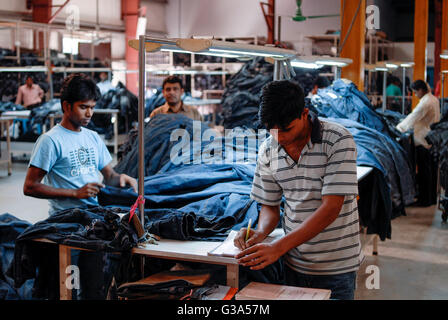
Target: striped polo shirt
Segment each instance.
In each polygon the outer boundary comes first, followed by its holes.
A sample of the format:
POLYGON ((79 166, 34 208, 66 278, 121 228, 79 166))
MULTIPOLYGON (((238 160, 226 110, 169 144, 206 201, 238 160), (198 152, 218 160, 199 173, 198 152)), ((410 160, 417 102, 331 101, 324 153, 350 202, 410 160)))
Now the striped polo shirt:
POLYGON ((316 236, 307 242, 289 251, 285 256, 285 263, 295 271, 306 274, 326 275, 346 273, 358 270, 362 257, 359 233, 359 220, 356 196, 358 192, 356 160, 357 156, 356 146, 353 138, 349 131, 340 125, 325 121, 321 121, 315 116, 310 114, 312 126, 311 140, 304 146, 297 164, 271 136, 260 147, 251 195, 251 198, 262 204, 273 206, 280 205, 284 196, 284 213, 282 221, 282 225, 286 234, 294 230, 317 210, 322 205, 322 195, 344 195, 345 199, 341 210, 337 219, 316 236))

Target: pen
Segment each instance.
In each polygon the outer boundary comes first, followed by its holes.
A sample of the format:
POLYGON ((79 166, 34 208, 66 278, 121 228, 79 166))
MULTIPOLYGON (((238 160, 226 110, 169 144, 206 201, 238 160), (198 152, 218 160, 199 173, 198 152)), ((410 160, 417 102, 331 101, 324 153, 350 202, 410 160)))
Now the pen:
POLYGON ((252 219, 249 219, 248 226, 247 225, 247 230, 245 239, 246 243, 249 237, 250 230, 252 221, 252 219))

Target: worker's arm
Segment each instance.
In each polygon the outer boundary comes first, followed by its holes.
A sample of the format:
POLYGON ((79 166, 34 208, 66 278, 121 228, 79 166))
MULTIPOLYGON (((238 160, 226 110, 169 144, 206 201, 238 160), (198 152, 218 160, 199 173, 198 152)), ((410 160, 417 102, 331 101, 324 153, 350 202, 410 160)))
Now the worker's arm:
POLYGON ((235 246, 242 250, 261 242, 272 232, 279 223, 280 215, 280 206, 274 206, 262 205, 259 215, 258 224, 256 229, 250 229, 248 241, 246 243, 245 239, 247 231, 247 228, 242 228, 239 232, 235 238, 234 242, 235 246))
POLYGON ((22 100, 23 94, 21 88, 19 87, 15 104, 20 105, 18 104, 22 104, 22 100))
POLYGON ((260 243, 252 246, 244 250, 239 254, 236 257, 243 266, 247 266, 254 270, 262 269, 278 260, 283 255, 292 249, 308 241, 316 236, 332 223, 336 220, 342 208, 345 196, 333 195, 327 195, 322 197, 322 203, 320 207, 296 229, 279 239, 271 243, 260 243))
POLYGON ((398 124, 396 128, 401 132, 405 132, 414 128, 415 123, 419 121, 425 117, 428 110, 428 108, 426 104, 426 101, 422 99, 416 107, 403 121, 398 124))
POLYGON ((101 171, 104 177, 104 181, 106 185, 108 185, 118 187, 125 187, 126 185, 130 185, 134 190, 137 194, 137 188, 138 188, 136 179, 133 178, 125 174, 119 174, 112 168, 110 164, 106 165, 101 171))
POLYGON ((42 180, 47 173, 45 170, 39 168, 31 165, 28 169, 23 188, 23 191, 25 195, 43 199, 62 198, 72 198, 83 199, 96 196, 100 189, 104 185, 97 183, 89 183, 78 189, 71 189, 55 188, 41 183, 42 180))
POLYGON ((44 95, 44 91, 43 90, 39 85, 37 85, 39 92, 38 90, 38 94, 39 98, 40 98, 42 99, 44 95))

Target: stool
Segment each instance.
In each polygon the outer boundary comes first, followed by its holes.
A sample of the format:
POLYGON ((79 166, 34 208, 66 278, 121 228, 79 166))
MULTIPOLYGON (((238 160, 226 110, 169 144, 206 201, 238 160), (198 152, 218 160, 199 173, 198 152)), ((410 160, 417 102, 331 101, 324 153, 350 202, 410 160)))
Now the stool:
MULTIPOLYGON (((22 127, 22 134, 26 134, 28 131, 28 125, 29 119, 14 119, 13 122, 13 129, 12 136, 14 136, 15 128, 14 124, 17 122, 20 122, 22 127)), ((38 135, 42 134, 42 125, 40 124, 37 125, 38 133, 37 133, 38 135)))

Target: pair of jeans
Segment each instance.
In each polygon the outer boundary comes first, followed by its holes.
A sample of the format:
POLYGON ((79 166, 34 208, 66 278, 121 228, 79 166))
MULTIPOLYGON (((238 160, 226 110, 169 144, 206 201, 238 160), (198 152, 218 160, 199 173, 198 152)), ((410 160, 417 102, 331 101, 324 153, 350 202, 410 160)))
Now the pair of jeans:
POLYGON ((330 299, 345 300, 354 300, 354 294, 356 287, 356 271, 342 274, 330 275, 310 275, 297 272, 285 265, 285 284, 287 285, 300 287, 331 290, 331 295, 330 299))

